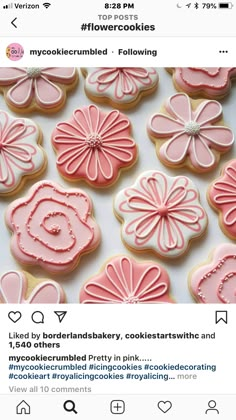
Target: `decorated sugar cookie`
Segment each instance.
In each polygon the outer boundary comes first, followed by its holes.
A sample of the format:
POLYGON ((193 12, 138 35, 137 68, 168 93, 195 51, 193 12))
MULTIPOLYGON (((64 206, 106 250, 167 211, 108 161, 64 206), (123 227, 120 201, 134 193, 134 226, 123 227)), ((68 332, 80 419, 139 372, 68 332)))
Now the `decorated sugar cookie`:
POLYGON ((147 129, 150 137, 156 145, 157 154, 160 159, 165 165, 176 168, 185 166, 196 172, 208 172, 215 168, 219 160, 221 154, 230 150, 234 141, 234 136, 232 130, 224 125, 222 118, 223 109, 220 103, 213 100, 192 101, 185 93, 177 93, 170 97, 164 105, 163 112, 152 115, 148 122, 147 129))
POLYGON ((63 107, 66 99, 67 92, 73 89, 76 85, 78 81, 78 73, 75 68, 65 67, 28 67, 24 68, 10 67, 0 67, 0 89, 4 94, 6 102, 11 109, 16 112, 31 112, 36 110, 46 112, 56 112, 63 107))
POLYGON ((69 180, 76 181, 82 179, 96 187, 108 186, 114 183, 118 177, 121 169, 132 166, 135 163, 137 155, 137 148, 135 143, 130 134, 131 130, 131 125, 129 119, 123 114, 116 110, 105 112, 94 105, 90 105, 75 110, 71 118, 66 122, 62 122, 58 123, 52 135, 52 143, 57 153, 57 167, 62 176, 69 180))
POLYGON ((92 101, 101 103, 105 102, 116 108, 125 109, 133 107, 137 105, 143 96, 149 95, 155 91, 158 85, 159 77, 155 68, 148 67, 144 68, 140 67, 104 67, 102 68, 82 68, 82 72, 85 78, 85 93, 92 101))
POLYGON ((22 187, 26 178, 33 178, 41 174, 45 168, 47 163, 46 155, 40 145, 42 138, 41 130, 39 128, 32 120, 24 118, 17 118, 13 117, 6 112, 0 110, 0 196, 15 193, 22 187))
POLYGON ((221 303, 223 304, 236 303, 236 245, 227 243, 218 246, 210 256, 209 260, 194 269, 189 276, 189 284, 190 290, 193 296, 198 303, 221 303))
POLYGON ((198 191, 190 179, 184 176, 170 177, 161 172, 153 170, 142 173, 137 179, 135 183, 119 192, 115 199, 114 208, 117 216, 122 222, 122 238, 126 246, 137 251, 146 251, 150 250, 161 257, 172 258, 178 257, 186 252, 192 239, 202 236, 206 229, 207 225, 207 216, 199 201, 198 191))
POLYGON ((171 68, 167 69, 173 76, 173 82, 175 86, 178 91, 182 91, 193 97, 197 96, 210 98, 215 99, 220 99, 227 95, 230 91, 231 86, 231 82, 236 76, 236 68, 230 67, 214 67, 202 68, 198 67, 192 68, 185 67, 183 68, 171 68))
POLYGON ((52 304, 65 303, 65 295, 63 289, 54 281, 46 279, 37 279, 30 274, 26 272, 20 271, 7 271, 0 279, 0 303, 21 304, 52 304))
POLYGON ((209 202, 214 209, 219 213, 220 222, 220 226, 224 233, 232 239, 236 239, 236 161, 235 159, 228 162, 224 168, 221 176, 216 180, 212 183, 208 191, 208 198, 209 202))
POLYGON ((114 304, 164 303, 175 303, 169 293, 169 285, 170 287, 169 277, 165 269, 158 264, 153 262, 138 262, 132 258, 127 256, 118 256, 110 259, 100 273, 96 275, 84 284, 80 293, 80 302, 86 304, 90 303, 99 304, 103 303, 114 304))
POLYGON ((100 241, 100 231, 92 216, 92 202, 86 193, 79 189, 70 189, 66 190, 57 184, 51 181, 44 180, 35 184, 29 191, 27 196, 14 201, 8 206, 6 213, 6 221, 8 228, 12 231, 11 246, 11 250, 14 257, 23 265, 38 265, 50 272, 55 273, 64 273, 69 272, 76 268, 82 254, 92 251, 97 247, 100 241))

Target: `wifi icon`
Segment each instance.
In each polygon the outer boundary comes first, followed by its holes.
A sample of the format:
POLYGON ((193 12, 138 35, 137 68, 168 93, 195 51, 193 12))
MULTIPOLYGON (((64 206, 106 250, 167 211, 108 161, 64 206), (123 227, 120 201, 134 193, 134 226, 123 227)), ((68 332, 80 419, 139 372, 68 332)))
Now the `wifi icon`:
POLYGON ((50 7, 51 4, 49 3, 43 3, 43 5, 46 9, 50 7))

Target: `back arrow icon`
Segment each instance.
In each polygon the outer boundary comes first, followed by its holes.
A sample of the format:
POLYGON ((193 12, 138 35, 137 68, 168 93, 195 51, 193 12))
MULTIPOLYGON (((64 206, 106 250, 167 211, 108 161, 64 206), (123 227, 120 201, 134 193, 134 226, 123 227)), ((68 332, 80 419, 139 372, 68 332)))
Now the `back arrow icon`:
POLYGON ((14 18, 11 22, 12 26, 13 25, 16 29, 17 27, 14 22, 15 22, 17 18, 18 17, 14 18))

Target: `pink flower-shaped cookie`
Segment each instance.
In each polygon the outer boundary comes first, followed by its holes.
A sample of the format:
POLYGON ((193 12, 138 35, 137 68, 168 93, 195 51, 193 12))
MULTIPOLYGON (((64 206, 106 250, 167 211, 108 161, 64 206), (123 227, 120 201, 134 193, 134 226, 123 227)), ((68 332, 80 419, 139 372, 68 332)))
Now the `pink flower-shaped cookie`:
POLYGON ((14 118, 4 111, 0 111, 0 195, 7 194, 18 189, 23 180, 23 177, 28 175, 32 177, 36 175, 44 169, 46 162, 46 157, 42 149, 38 144, 41 140, 41 134, 39 129, 35 123, 31 120, 23 118, 14 118))
POLYGON ((209 189, 208 199, 213 208, 220 213, 220 225, 223 231, 232 239, 236 239, 236 160, 230 160, 226 165, 223 171, 222 176, 212 183, 209 189))
POLYGON ((52 143, 58 154, 57 161, 57 167, 60 173, 66 178, 74 180, 83 179, 95 186, 107 186, 113 183, 119 175, 120 168, 130 166, 135 162, 137 153, 136 145, 134 141, 130 136, 131 129, 129 119, 117 110, 106 112, 102 111, 96 105, 91 105, 74 111, 73 115, 68 122, 60 122, 52 133, 52 143))
POLYGON ((89 280, 83 287, 80 293, 80 302, 85 304, 89 303, 128 304, 151 303, 175 303, 169 294, 169 278, 166 270, 156 263, 150 262, 137 262, 132 258, 125 256, 119 256, 111 259, 106 265, 103 271, 89 280))
POLYGON ((236 245, 232 244, 221 244, 216 248, 211 256, 211 261, 197 267, 189 276, 189 286, 192 294, 198 303, 221 303, 223 304, 236 303, 236 245))
POLYGON ((133 67, 120 67, 114 68, 105 67, 103 68, 83 68, 82 71, 86 78, 85 83, 85 91, 87 95, 91 100, 99 102, 107 102, 114 107, 127 108, 134 106, 138 103, 141 97, 152 93, 156 88, 158 84, 159 78, 158 74, 155 68, 147 67, 149 68, 133 67))
POLYGON ((189 96, 195 96, 200 94, 205 97, 214 98, 220 98, 226 95, 230 91, 231 85, 231 80, 236 77, 236 68, 230 68, 226 67, 220 68, 189 68, 173 68, 168 70, 173 74, 173 80, 175 85, 178 90, 186 92, 189 96))
POLYGON ((49 280, 40 280, 40 282, 36 281, 29 273, 17 271, 7 271, 0 279, 0 302, 4 303, 25 304, 43 304, 47 303, 54 304, 62 303, 65 301, 65 297, 64 293, 62 289, 55 281, 49 280), (33 281, 35 284, 35 280, 38 284, 33 286, 33 290, 28 294, 29 284, 33 281), (28 297, 26 298, 27 293, 28 297))
POLYGON ((189 245, 190 240, 200 236, 204 233, 207 225, 207 216, 199 202, 197 189, 189 178, 182 176, 174 177, 170 177, 159 171, 147 171, 140 175, 137 179, 134 185, 119 192, 115 200, 115 211, 118 217, 124 221, 122 229, 122 238, 127 246, 138 251, 147 250, 151 250, 160 256, 169 257, 177 257, 185 252, 189 245))
POLYGON ((98 244, 100 240, 100 233, 97 225, 91 216, 92 204, 87 194, 78 189, 73 189, 65 190, 54 182, 44 180, 37 183, 30 189, 29 193, 26 197, 16 200, 10 204, 6 212, 6 224, 13 233, 11 241, 11 250, 15 258, 21 263, 27 265, 39 265, 50 272, 55 272, 63 273, 71 271, 77 266, 81 254, 86 253, 94 249, 98 244))
POLYGON ((154 114, 149 120, 147 128, 149 134, 153 141, 156 142, 157 152, 164 164, 174 167, 188 166, 191 170, 205 172, 212 170, 217 164, 221 153, 227 152, 231 147, 234 141, 234 137, 231 130, 223 125, 216 125, 214 124, 222 119, 222 107, 219 102, 211 100, 205 100, 199 104, 199 101, 193 102, 185 93, 179 93, 170 97, 165 104, 165 113, 154 114))
POLYGON ((0 89, 4 91, 6 101, 11 108, 15 111, 31 111, 38 109, 45 111, 52 110, 56 111, 62 107, 65 101, 67 91, 74 87, 78 77, 76 69, 68 67, 52 67, 34 68, 0 67, 0 89))

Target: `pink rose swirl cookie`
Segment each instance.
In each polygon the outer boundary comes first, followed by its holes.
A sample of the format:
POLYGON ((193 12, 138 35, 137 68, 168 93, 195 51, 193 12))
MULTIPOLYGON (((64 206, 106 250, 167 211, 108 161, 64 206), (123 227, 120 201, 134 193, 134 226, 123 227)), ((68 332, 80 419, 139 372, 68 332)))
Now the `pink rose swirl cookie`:
POLYGON ((232 68, 226 67, 220 68, 215 67, 211 68, 184 68, 172 68, 167 70, 173 74, 173 81, 175 86, 177 90, 182 91, 186 93, 191 96, 196 96, 200 95, 209 98, 216 98, 220 99, 230 92, 231 84, 231 80, 236 77, 236 68, 230 67, 232 68))
POLYGON ((48 303, 52 304, 65 303, 65 295, 63 290, 55 281, 43 279, 36 279, 30 274, 26 272, 16 271, 7 271, 0 279, 0 303, 30 304, 43 304, 48 303))
POLYGON ((29 112, 37 110, 48 112, 50 111, 55 112, 62 108, 66 99, 66 93, 77 85, 78 78, 78 73, 75 68, 65 67, 51 67, 35 68, 31 67, 27 68, 7 67, 0 67, 0 89, 4 94, 6 102, 11 109, 16 112, 29 112))
POLYGON ((6 212, 6 222, 8 227, 13 233, 11 241, 11 250, 14 256, 21 264, 28 265, 39 265, 46 270, 53 273, 64 273, 72 271, 77 265, 82 254, 89 252, 96 248, 100 241, 100 232, 98 227, 91 215, 92 209, 92 204, 90 199, 86 193, 78 189, 71 189, 65 190, 60 186, 53 182, 45 180, 37 183, 30 189, 26 197, 16 200, 9 205, 6 212))
POLYGON ((157 71, 153 68, 149 67, 145 68, 137 67, 121 67, 113 68, 106 67, 102 68, 82 68, 82 72, 85 78, 85 91, 87 96, 93 101, 102 103, 106 102, 112 106, 121 109, 125 109, 133 107, 140 101, 142 97, 153 93, 156 89, 158 84, 159 78, 157 71))
POLYGON ((172 177, 168 176, 161 172, 152 170, 142 173, 133 185, 120 191, 116 197, 114 207, 116 215, 123 221, 122 232, 122 238, 127 246, 137 251, 141 251, 150 250, 162 257, 171 258, 178 257, 186 252, 191 240, 202 235, 206 229, 207 225, 207 217, 206 213, 199 203, 198 191, 190 179, 184 176, 172 177))
POLYGON ((215 168, 222 153, 229 151, 234 141, 234 136, 232 130, 225 126, 222 121, 222 107, 219 102, 211 100, 193 101, 185 93, 177 93, 169 98, 165 104, 163 113, 154 114, 150 119, 147 126, 148 133, 151 138, 156 144, 157 153, 161 161, 168 166, 173 167, 181 167, 186 166, 190 169, 197 172, 207 172, 215 168))
POLYGON ((23 118, 14 118, 4 111, 0 111, 0 195, 8 194, 17 192, 23 184, 26 177, 32 178, 42 173, 47 163, 46 156, 40 145, 42 137, 41 132, 37 125, 32 120, 23 118))
POLYGON ((115 182, 119 175, 120 169, 126 167, 131 166, 135 163, 137 154, 137 148, 135 142, 130 136, 131 126, 128 118, 117 110, 106 112, 102 111, 96 105, 91 105, 75 110, 68 122, 62 122, 57 125, 52 135, 52 143, 58 154, 57 161, 57 167, 62 176, 70 180, 76 180, 83 179, 89 183, 97 187, 109 186, 115 182))
POLYGON ((236 245, 232 244, 220 244, 214 251, 207 262, 199 266, 192 271, 189 276, 189 287, 193 296, 198 303, 221 303, 223 304, 236 303, 236 245))
POLYGON ((158 264, 151 262, 136 262, 133 258, 125 256, 118 256, 113 258, 106 264, 104 269, 100 273, 89 280, 83 287, 80 293, 80 302, 86 304, 90 303, 99 304, 103 303, 116 304, 114 303, 123 304, 156 303, 175 303, 169 294, 169 277, 165 269, 158 264))
POLYGON ((236 239, 236 160, 230 160, 226 165, 223 171, 222 176, 212 183, 208 191, 208 200, 210 204, 220 215, 220 226, 224 233, 233 239, 236 239))

